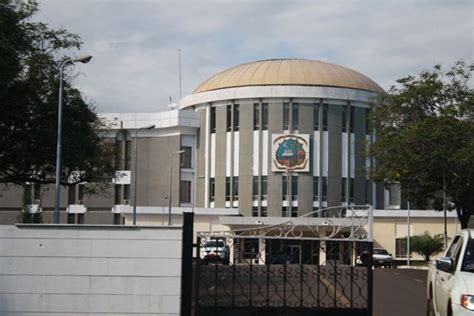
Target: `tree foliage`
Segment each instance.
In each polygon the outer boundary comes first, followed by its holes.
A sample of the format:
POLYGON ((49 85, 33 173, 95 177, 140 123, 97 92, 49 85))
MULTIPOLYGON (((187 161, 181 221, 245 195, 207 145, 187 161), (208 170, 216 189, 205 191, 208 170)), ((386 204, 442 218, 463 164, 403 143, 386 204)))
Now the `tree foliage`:
POLYGON ((432 237, 427 231, 422 235, 418 235, 410 237, 410 251, 417 253, 422 256, 426 262, 430 261, 431 257, 443 251, 444 247, 444 234, 439 234, 432 237))
POLYGON ((370 122, 376 136, 375 141, 370 147, 370 155, 377 161, 370 175, 374 180, 389 183, 400 183, 404 195, 419 207, 425 207, 430 200, 437 209, 443 209, 441 201, 444 192, 456 210, 463 228, 467 227, 470 215, 474 212, 474 95, 469 83, 474 66, 459 61, 445 72, 440 65, 435 65, 432 71, 423 71, 417 76, 409 76, 398 80, 399 87, 392 87, 388 92, 377 97, 374 101, 370 122))
MULTIPOLYGON (((26 181, 38 183, 54 183, 57 133, 57 117, 60 63, 66 59, 57 57, 62 51, 70 49, 80 49, 82 43, 78 35, 70 33, 64 29, 52 30, 45 23, 31 22, 30 18, 38 11, 38 5, 35 1, 1 0, 0 7, 0 183, 24 184, 26 181)), ((102 124, 92 106, 86 103, 78 90, 71 85, 71 75, 66 72, 64 83, 63 116, 63 158, 61 174, 61 184, 71 185, 86 181, 91 182, 101 182, 109 177, 112 171, 112 150, 99 135, 102 124)))

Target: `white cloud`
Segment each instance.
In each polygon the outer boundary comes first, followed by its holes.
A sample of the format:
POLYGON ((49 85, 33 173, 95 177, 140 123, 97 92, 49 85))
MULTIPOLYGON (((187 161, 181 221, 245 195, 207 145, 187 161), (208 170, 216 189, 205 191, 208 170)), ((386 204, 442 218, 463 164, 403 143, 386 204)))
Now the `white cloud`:
POLYGON ((98 110, 104 112, 165 110, 170 96, 176 101, 179 95, 178 82, 178 47, 182 52, 183 96, 189 94, 203 81, 218 71, 252 60, 283 57, 297 57, 323 60, 343 65, 365 74, 387 88, 399 78, 429 68, 435 63, 450 64, 459 59, 473 61, 473 3, 469 1, 379 1, 371 0, 349 1, 163 1, 43 0, 40 4, 40 12, 35 19, 49 23, 53 27, 61 26, 80 35, 84 42, 83 51, 93 54, 94 58, 90 64, 77 66, 79 72, 84 73, 75 80, 86 97, 95 101, 98 110))

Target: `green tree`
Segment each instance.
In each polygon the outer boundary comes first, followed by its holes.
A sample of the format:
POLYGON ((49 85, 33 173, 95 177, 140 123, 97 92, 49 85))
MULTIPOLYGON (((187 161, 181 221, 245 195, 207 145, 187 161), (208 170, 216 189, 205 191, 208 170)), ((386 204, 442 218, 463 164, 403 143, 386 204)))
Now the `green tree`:
POLYGON ((410 249, 411 251, 419 254, 423 257, 426 262, 430 261, 431 256, 435 255, 443 251, 444 245, 444 238, 443 234, 439 234, 432 237, 427 231, 422 235, 417 235, 410 238, 410 249))
POLYGON ((369 153, 376 161, 375 167, 370 172, 371 177, 376 181, 388 183, 399 183, 405 196, 419 207, 425 207, 429 201, 442 210, 440 201, 444 191, 456 211, 462 227, 466 228, 470 217, 474 210, 474 95, 469 83, 474 66, 459 61, 445 72, 440 65, 436 65, 432 71, 423 71, 417 76, 409 76, 398 80, 399 87, 392 87, 388 92, 377 97, 374 101, 370 122, 375 134, 375 141, 370 147, 369 153))
MULTIPOLYGON (((31 22, 30 18, 38 11, 38 4, 34 1, 0 0, 0 183, 11 183, 21 185, 26 182, 43 183, 54 183, 56 148, 57 110, 59 82, 59 65, 65 59, 56 57, 66 49, 80 49, 82 43, 78 35, 70 33, 64 29, 52 30, 45 23, 31 22)), ((103 126, 92 106, 84 101, 80 92, 71 85, 71 74, 66 72, 64 83, 63 158, 60 182, 64 185, 72 185, 86 181, 90 183, 103 183, 112 175, 112 149, 100 136, 100 130, 103 126)))

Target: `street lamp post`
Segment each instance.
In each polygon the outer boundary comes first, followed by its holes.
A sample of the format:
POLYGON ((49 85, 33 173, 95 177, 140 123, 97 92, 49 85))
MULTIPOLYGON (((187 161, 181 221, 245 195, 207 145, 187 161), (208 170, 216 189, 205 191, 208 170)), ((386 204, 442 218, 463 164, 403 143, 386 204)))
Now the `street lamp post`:
POLYGON ((137 144, 137 140, 138 132, 141 130, 152 129, 156 126, 155 125, 151 125, 149 126, 141 127, 136 130, 135 132, 134 155, 135 162, 134 169, 134 194, 133 215, 133 225, 136 225, 136 217, 137 197, 137 188, 138 168, 138 157, 137 144))
POLYGON ((57 138, 56 168, 55 189, 55 223, 58 224, 60 223, 60 185, 61 169, 62 137, 62 124, 63 90, 63 74, 64 68, 68 65, 74 64, 75 62, 87 63, 91 60, 92 56, 90 55, 85 55, 72 58, 68 58, 61 64, 60 69, 59 78, 60 76, 59 98, 58 105, 58 115, 57 138))
POLYGON ((169 205, 168 212, 168 225, 171 226, 171 221, 172 195, 172 164, 174 155, 179 155, 185 152, 184 150, 179 150, 181 151, 173 152, 170 156, 170 163, 169 182, 169 186, 168 203, 169 201, 168 207, 169 205))

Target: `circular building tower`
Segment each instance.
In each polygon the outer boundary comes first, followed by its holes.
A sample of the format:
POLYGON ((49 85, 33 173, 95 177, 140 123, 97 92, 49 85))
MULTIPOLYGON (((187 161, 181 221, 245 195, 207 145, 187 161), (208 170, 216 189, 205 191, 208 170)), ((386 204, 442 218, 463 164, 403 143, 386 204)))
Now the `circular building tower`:
POLYGON ((238 207, 243 216, 265 216, 278 217, 301 216, 319 208, 349 204, 374 204, 384 196, 378 197, 374 186, 366 179, 364 168, 368 162, 364 159, 365 141, 370 139, 366 126, 366 117, 370 109, 369 99, 384 90, 379 85, 364 75, 345 67, 320 61, 297 59, 275 59, 248 63, 225 70, 204 81, 192 94, 180 100, 180 109, 192 109, 201 113, 201 125, 197 143, 196 194, 196 206, 213 208, 238 207))

